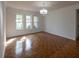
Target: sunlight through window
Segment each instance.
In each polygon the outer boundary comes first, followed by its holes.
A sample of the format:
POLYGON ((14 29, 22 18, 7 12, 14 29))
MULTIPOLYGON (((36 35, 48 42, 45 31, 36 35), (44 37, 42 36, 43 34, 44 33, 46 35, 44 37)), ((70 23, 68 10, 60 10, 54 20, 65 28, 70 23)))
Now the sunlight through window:
POLYGON ((37 28, 38 28, 38 20, 39 20, 37 16, 34 16, 34 27, 37 28))
POLYGON ((16 30, 22 30, 23 28, 23 16, 21 15, 16 15, 16 30))
POLYGON ((26 16, 26 28, 28 29, 32 29, 32 17, 30 16, 26 16))

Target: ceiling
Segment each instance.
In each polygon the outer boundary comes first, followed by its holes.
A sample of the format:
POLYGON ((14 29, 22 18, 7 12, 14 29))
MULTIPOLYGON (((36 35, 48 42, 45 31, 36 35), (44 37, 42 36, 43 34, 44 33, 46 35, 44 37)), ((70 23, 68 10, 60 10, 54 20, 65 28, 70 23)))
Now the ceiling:
POLYGON ((39 12, 40 9, 44 7, 48 9, 50 12, 50 10, 54 10, 60 8, 71 5, 78 4, 79 2, 79 1, 6 1, 5 3, 6 7, 10 7, 18 9, 26 10, 30 11, 39 12))

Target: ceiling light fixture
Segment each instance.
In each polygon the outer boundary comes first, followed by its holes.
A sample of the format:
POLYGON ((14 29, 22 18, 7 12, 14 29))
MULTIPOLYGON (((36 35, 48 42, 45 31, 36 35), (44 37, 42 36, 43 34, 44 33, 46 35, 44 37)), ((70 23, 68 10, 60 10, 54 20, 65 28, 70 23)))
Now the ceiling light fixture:
MULTIPOLYGON (((48 14, 48 10, 44 7, 41 9, 40 10, 40 14, 44 15, 43 16, 47 14, 48 14)), ((45 3, 43 3, 43 6, 45 6, 45 3)))

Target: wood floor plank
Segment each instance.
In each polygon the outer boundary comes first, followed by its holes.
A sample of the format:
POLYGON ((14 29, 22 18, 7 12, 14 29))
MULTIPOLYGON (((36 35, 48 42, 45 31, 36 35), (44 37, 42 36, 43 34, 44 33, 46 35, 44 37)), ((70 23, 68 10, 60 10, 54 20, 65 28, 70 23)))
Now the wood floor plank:
POLYGON ((68 39, 58 36, 49 34, 50 33, 43 32, 39 32, 41 33, 37 33, 30 35, 26 36, 22 36, 8 39, 6 43, 5 58, 61 58, 59 57, 64 58, 66 58, 79 57, 79 50, 78 52, 79 48, 79 41, 76 41, 68 39))

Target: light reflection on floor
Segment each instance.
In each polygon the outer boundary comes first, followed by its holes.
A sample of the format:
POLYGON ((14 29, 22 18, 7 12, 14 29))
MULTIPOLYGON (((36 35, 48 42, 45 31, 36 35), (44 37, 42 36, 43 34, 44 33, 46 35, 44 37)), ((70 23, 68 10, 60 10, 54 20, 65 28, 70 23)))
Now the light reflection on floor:
POLYGON ((11 43, 17 39, 15 38, 13 38, 11 39, 6 42, 5 43, 5 47, 9 45, 11 43))
MULTIPOLYGON (((76 41, 68 39, 61 37, 57 36, 48 34, 49 33, 45 34, 47 33, 39 33, 31 35, 30 35, 23 37, 25 36, 16 37, 15 41, 14 41, 7 46, 5 50, 5 58, 53 58, 51 57, 56 58, 56 57, 58 58, 62 57, 61 58, 65 57, 67 58, 70 57, 68 58, 72 57, 70 58, 75 57, 79 57, 79 51, 78 53, 79 47, 79 42, 74 42, 76 41)), ((8 40, 10 40, 9 38, 8 40)))
POLYGON ((19 40, 22 41, 26 40, 26 36, 24 36, 19 40))
POLYGON ((15 53, 18 54, 23 52, 23 46, 24 46, 26 51, 29 51, 32 47, 32 43, 31 39, 24 36, 21 38, 21 39, 16 41, 16 46, 15 50, 16 48, 15 53), (25 44, 22 43, 26 42, 25 43, 25 44))
POLYGON ((28 39, 27 37, 26 42, 26 49, 25 47, 26 51, 27 51, 31 49, 32 47, 32 43, 31 39, 28 39))
POLYGON ((17 54, 21 53, 23 49, 22 46, 22 42, 21 41, 17 41, 16 44, 16 51, 15 49, 16 54, 17 54))

